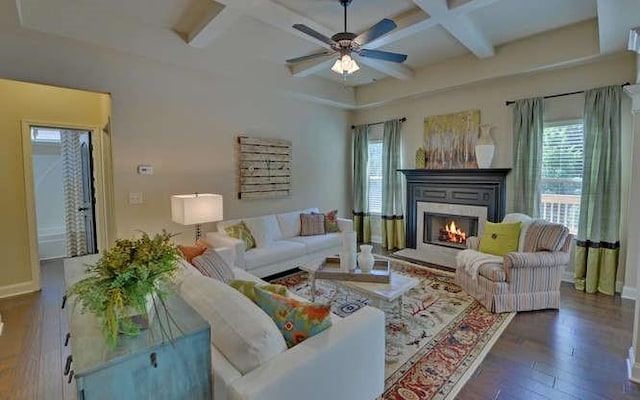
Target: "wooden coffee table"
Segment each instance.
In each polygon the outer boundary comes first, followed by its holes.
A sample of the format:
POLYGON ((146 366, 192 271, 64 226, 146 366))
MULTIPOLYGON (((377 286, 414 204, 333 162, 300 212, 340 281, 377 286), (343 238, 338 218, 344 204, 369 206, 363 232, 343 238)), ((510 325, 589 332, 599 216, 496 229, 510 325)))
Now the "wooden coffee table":
MULTIPOLYGON (((381 283, 361 282, 349 280, 341 280, 338 275, 332 279, 322 278, 336 282, 342 286, 355 291, 370 299, 373 306, 381 309, 385 303, 389 304, 397 301, 400 308, 400 316, 403 312, 403 296, 406 292, 415 287, 419 284, 419 280, 412 278, 393 272, 391 272, 389 283, 381 283)), ((304 264, 298 268, 308 273, 311 284, 311 300, 315 302, 316 288, 316 278, 315 274, 321 263, 304 264)))

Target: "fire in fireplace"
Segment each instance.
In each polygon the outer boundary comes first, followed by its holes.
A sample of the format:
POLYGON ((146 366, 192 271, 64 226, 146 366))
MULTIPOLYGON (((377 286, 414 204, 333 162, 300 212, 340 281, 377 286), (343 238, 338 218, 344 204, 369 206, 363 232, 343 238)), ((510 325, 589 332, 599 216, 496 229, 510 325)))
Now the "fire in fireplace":
POLYGON ((466 247, 466 239, 470 236, 476 236, 478 232, 478 217, 472 216, 465 216, 424 212, 424 230, 423 241, 424 243, 437 245, 462 249, 466 247))

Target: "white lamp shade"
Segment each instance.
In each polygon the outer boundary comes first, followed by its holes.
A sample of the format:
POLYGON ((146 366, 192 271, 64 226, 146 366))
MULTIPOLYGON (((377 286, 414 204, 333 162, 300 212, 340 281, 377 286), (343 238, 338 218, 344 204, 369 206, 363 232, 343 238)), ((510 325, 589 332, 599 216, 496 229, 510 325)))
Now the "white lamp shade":
POLYGON ((186 195, 172 195, 171 200, 172 221, 184 225, 191 225, 219 221, 223 219, 223 199, 222 195, 216 194, 190 194, 186 195))

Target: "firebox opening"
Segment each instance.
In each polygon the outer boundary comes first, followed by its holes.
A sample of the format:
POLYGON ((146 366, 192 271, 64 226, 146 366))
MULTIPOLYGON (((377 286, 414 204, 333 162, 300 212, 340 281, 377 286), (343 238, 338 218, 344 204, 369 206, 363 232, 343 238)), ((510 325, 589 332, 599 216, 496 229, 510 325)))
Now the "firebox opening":
POLYGON ((477 236, 478 232, 478 217, 424 212, 424 230, 423 241, 424 243, 462 249, 466 248, 466 239, 471 236, 477 236))

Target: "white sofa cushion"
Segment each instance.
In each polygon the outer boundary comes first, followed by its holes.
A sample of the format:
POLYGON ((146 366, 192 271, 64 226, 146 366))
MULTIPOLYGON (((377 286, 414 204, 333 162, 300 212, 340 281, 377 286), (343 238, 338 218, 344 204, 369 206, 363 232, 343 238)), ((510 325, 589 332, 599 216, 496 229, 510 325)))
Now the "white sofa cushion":
POLYGON ((209 321, 211 329, 211 342, 230 362, 237 369, 243 374, 247 373, 277 355, 287 350, 286 344, 282 335, 272 319, 250 300, 238 291, 219 281, 202 276, 187 275, 178 287, 179 293, 203 318, 209 321))
POLYGON ((306 213, 308 214, 313 212, 318 213, 320 209, 316 208, 308 208, 308 209, 297 211, 280 214, 277 214, 276 216, 280 229, 282 235, 282 239, 288 239, 300 235, 301 228, 300 215, 302 213, 306 213))
POLYGON ((275 215, 267 215, 262 217, 248 218, 243 220, 251 232, 251 233, 255 240, 257 247, 265 247, 276 241, 280 240, 282 237, 278 223, 275 215))
POLYGON ((245 268, 249 270, 256 267, 264 265, 271 264, 284 260, 288 260, 299 257, 304 256, 306 252, 306 246, 303 244, 290 241, 276 241, 271 243, 268 247, 258 247, 250 250, 245 253, 245 268))
POLYGON ((342 237, 341 233, 331 233, 323 235, 307 236, 302 237, 302 236, 291 238, 287 240, 293 241, 297 243, 301 243, 305 245, 307 253, 314 252, 341 245, 342 241, 342 237))

